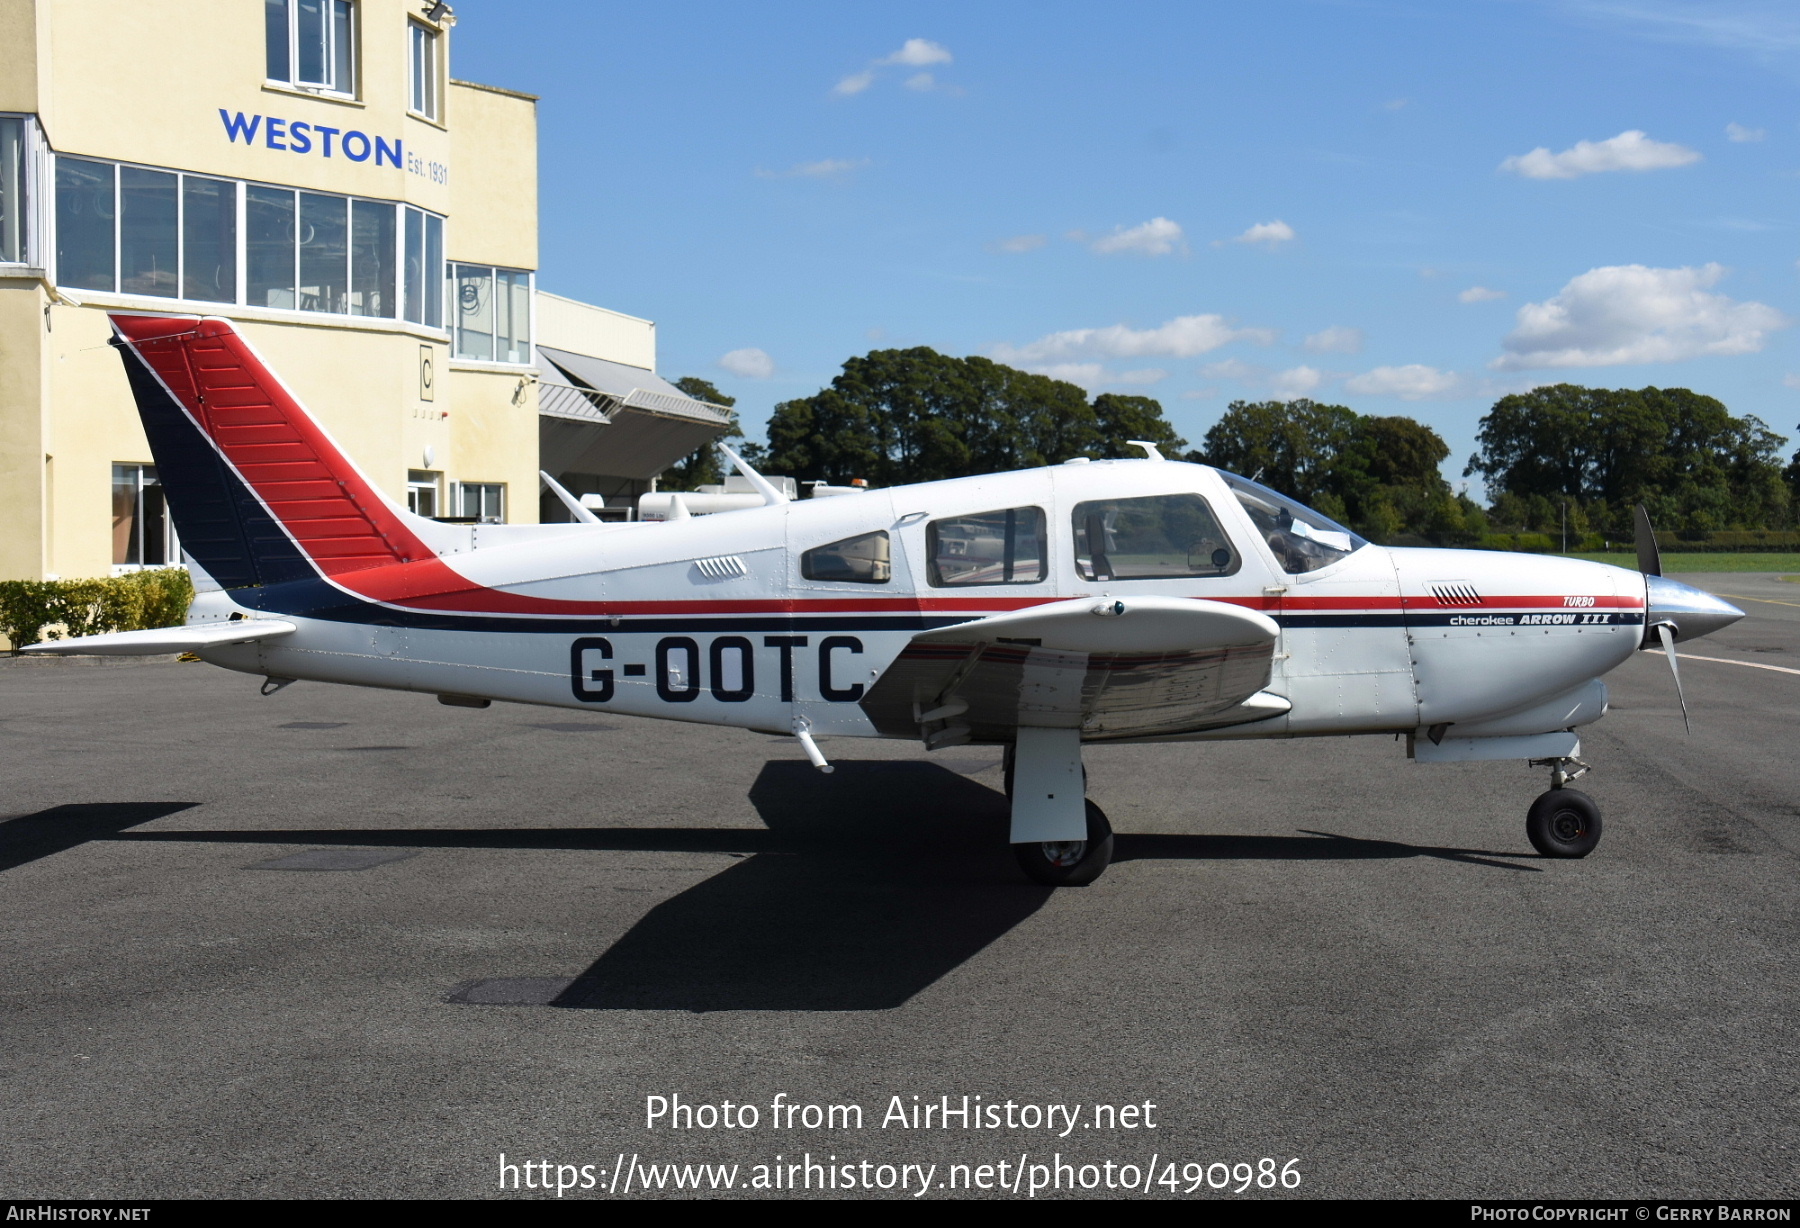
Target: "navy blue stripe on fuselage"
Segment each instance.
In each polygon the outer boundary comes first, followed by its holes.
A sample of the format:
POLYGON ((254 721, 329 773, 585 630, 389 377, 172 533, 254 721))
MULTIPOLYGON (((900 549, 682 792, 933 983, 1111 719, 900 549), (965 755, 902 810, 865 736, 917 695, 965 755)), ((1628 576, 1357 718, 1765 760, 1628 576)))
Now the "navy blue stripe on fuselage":
MULTIPOLYGON (((438 631, 566 635, 633 633, 666 635, 683 634, 813 632, 918 632, 976 621, 984 615, 822 613, 818 614, 645 616, 538 617, 405 609, 356 598, 321 580, 313 580, 231 593, 240 604, 268 613, 344 623, 438 631)), ((1593 626, 1642 625, 1642 611, 1576 611, 1574 624, 1521 623, 1521 619, 1570 616, 1537 611, 1472 614, 1465 610, 1424 613, 1374 612, 1271 614, 1285 630, 1429 627, 1593 626), (1605 620, 1583 624, 1582 618, 1605 620)))

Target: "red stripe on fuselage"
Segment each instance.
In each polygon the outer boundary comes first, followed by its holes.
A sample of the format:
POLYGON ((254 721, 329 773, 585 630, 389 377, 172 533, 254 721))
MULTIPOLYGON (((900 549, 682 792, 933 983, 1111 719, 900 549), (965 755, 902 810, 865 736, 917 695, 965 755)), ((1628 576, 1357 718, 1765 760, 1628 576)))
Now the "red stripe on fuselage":
MULTIPOLYGON (((432 564, 436 557, 357 471, 227 322, 114 313, 112 321, 312 562, 329 578, 398 563, 432 564)), ((447 588, 451 577, 468 589, 468 583, 440 564, 436 583, 447 588)))

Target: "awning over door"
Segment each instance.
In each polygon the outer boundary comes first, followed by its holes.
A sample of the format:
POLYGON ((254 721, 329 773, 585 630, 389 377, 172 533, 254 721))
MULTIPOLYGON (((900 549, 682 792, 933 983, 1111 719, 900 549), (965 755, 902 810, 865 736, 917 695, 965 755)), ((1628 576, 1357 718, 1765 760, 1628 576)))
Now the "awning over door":
POLYGON ((539 372, 540 465, 551 474, 582 473, 648 480, 685 456, 724 434, 731 422, 728 410, 690 398, 650 370, 550 347, 536 347, 539 372))

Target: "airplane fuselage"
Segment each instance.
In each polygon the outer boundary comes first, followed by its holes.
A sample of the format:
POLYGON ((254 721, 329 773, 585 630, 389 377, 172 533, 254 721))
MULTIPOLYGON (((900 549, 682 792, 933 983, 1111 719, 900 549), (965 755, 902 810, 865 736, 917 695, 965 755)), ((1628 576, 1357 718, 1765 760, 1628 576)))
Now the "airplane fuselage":
POLYGON ((1601 677, 1639 647, 1644 634, 1645 584, 1637 573, 1585 561, 1493 552, 1361 546, 1326 567, 1291 573, 1219 474, 1199 465, 1130 459, 915 485, 652 524, 547 529, 543 539, 355 573, 345 585, 322 579, 203 595, 189 621, 280 616, 299 628, 278 641, 204 649, 204 659, 243 672, 788 732, 802 716, 817 735, 881 736, 859 701, 920 631, 1074 598, 1178 597, 1222 602, 1266 613, 1280 628, 1266 689, 1290 701, 1286 714, 1165 737, 1258 737, 1399 732, 1452 724, 1460 735, 1508 717, 1519 733, 1568 728, 1599 718, 1606 703, 1601 677), (1094 578, 1073 512, 1081 504, 1185 494, 1203 499, 1234 554, 1229 574, 1094 578), (1043 515, 1038 570, 1015 569, 1012 579, 981 583, 996 559, 977 559, 955 583, 936 584, 946 550, 961 559, 999 548, 970 534, 932 536, 932 526, 1001 509, 1035 509, 1043 515), (885 579, 807 579, 801 572, 806 551, 884 531, 889 541, 885 579))

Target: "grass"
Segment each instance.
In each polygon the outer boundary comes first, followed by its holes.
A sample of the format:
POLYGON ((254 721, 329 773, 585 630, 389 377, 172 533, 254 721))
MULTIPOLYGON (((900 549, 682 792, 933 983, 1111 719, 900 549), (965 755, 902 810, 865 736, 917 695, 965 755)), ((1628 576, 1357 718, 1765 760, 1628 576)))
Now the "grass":
MULTIPOLYGON (((1661 556, 1664 573, 1701 572, 1800 572, 1800 553, 1665 552, 1661 556)), ((1635 554, 1614 552, 1610 553, 1579 553, 1562 556, 1606 563, 1635 570, 1635 554)))

